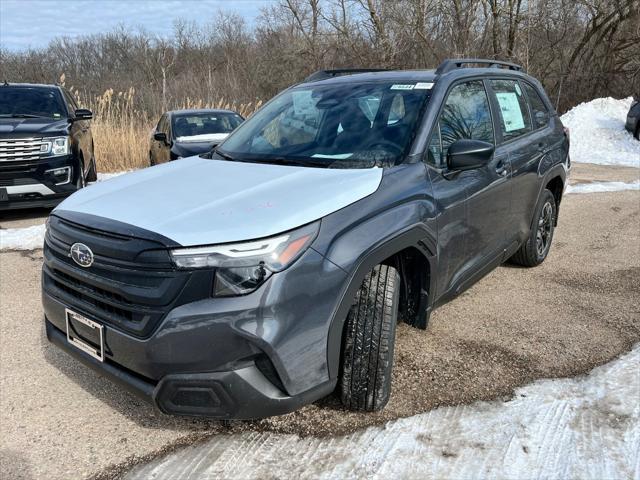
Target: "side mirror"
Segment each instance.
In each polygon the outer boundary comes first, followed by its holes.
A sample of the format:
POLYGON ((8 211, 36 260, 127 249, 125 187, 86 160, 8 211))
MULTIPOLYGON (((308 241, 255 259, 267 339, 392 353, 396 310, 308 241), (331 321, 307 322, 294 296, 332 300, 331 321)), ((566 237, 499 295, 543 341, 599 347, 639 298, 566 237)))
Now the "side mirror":
POLYGON ((90 120, 94 117, 91 111, 87 109, 76 109, 74 113, 74 120, 90 120))
POLYGON ((162 132, 157 132, 156 130, 153 135, 154 140, 161 142, 167 143, 167 137, 166 133, 162 132))
POLYGON ((479 140, 459 139, 449 147, 447 155, 447 165, 450 171, 461 171, 475 169, 479 168, 487 164, 492 156, 495 148, 493 144, 479 140))

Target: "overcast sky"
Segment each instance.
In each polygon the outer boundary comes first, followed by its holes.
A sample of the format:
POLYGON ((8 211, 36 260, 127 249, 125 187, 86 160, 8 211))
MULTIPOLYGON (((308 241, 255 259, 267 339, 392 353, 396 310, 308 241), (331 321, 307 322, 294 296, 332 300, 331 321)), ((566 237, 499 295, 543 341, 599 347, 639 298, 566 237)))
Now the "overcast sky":
POLYGON ((0 44, 4 48, 15 51, 46 46, 51 39, 58 36, 74 37, 86 34, 106 32, 121 24, 134 28, 141 27, 148 31, 161 35, 171 33, 174 20, 181 18, 201 23, 212 20, 215 14, 221 9, 235 11, 244 17, 249 24, 253 24, 261 9, 277 0, 0 0, 0 44))

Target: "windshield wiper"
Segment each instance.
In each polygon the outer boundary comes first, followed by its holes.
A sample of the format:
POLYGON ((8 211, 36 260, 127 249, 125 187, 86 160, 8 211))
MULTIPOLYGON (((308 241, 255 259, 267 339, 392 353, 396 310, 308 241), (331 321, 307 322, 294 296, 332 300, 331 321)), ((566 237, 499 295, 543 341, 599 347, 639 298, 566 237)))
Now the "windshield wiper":
POLYGON ((225 153, 224 153, 216 148, 214 149, 213 150, 213 154, 214 153, 226 160, 232 161, 236 160, 233 157, 225 153))
POLYGON ((0 114, 1 117, 18 118, 45 118, 45 117, 41 115, 25 114, 0 114))

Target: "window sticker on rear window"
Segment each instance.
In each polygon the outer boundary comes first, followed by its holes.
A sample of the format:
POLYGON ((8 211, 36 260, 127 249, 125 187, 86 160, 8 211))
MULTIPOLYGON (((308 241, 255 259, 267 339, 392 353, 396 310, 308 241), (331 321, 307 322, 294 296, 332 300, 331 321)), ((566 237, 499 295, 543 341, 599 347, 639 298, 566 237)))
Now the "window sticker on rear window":
POLYGON ((509 132, 526 128, 525 127, 524 118, 518 101, 517 94, 513 92, 503 92, 499 93, 495 93, 500 106, 505 132, 509 132))

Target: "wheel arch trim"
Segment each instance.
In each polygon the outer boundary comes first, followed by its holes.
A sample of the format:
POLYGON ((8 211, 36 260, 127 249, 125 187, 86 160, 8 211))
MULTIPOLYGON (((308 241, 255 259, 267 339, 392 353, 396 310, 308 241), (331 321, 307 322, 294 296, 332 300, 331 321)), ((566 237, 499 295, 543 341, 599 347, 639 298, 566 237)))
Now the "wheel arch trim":
POLYGON ((331 379, 337 378, 339 371, 343 332, 346 319, 356 293, 365 277, 374 267, 393 255, 398 253, 407 248, 414 247, 424 255, 431 271, 429 290, 431 292, 435 291, 435 254, 434 250, 436 243, 429 231, 423 227, 417 224, 409 227, 372 249, 360 259, 352 270, 343 290, 332 316, 329 328, 327 344, 327 362, 329 375, 331 379), (427 240, 431 245, 427 245, 427 240))

